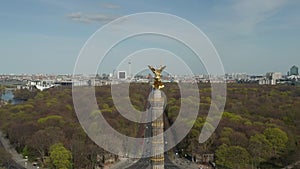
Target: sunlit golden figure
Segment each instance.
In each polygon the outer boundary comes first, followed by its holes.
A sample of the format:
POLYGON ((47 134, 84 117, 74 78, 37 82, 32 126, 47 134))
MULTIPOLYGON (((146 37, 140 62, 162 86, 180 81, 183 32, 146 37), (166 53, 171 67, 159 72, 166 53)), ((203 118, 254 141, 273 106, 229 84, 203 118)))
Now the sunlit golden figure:
POLYGON ((161 73, 166 66, 163 66, 158 69, 156 69, 153 67, 149 65, 148 64, 149 69, 155 74, 154 83, 152 86, 154 87, 152 88, 158 89, 162 89, 164 86, 161 80, 161 73))

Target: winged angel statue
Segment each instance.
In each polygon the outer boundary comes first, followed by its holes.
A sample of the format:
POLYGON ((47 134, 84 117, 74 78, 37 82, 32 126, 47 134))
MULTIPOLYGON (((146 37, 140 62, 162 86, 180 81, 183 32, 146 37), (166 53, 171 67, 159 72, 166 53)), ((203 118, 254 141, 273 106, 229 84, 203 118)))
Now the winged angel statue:
POLYGON ((152 88, 158 89, 162 89, 164 86, 161 80, 161 73, 166 66, 161 66, 160 68, 156 69, 153 67, 149 65, 148 64, 149 69, 155 74, 154 83, 152 86, 154 87, 152 88))

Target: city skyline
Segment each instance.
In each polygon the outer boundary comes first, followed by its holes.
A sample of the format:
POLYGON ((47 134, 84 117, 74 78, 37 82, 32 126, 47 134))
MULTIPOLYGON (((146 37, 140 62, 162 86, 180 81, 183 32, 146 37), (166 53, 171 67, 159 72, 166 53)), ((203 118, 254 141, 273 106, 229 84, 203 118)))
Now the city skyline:
MULTIPOLYGON (((193 0, 188 2, 180 1, 161 1, 157 0, 149 2, 116 0, 112 1, 72 1, 44 0, 40 1, 34 0, 24 1, 5 1, 0 7, 0 15, 3 24, 0 28, 0 54, 3 61, 0 64, 0 74, 40 73, 57 74, 69 74, 73 72, 75 62, 80 50, 91 35, 105 24, 119 17, 140 12, 158 12, 169 13, 186 19, 202 30, 216 47, 224 66, 225 72, 243 72, 249 74, 264 74, 268 72, 279 72, 286 74, 292 65, 300 66, 300 59, 297 45, 300 41, 299 7, 300 2, 296 1, 272 0, 258 1, 240 1, 234 0, 218 2, 214 1, 199 1, 193 0)), ((142 64, 133 61, 132 66, 142 64)), ((162 64, 167 64, 165 59, 162 64)))

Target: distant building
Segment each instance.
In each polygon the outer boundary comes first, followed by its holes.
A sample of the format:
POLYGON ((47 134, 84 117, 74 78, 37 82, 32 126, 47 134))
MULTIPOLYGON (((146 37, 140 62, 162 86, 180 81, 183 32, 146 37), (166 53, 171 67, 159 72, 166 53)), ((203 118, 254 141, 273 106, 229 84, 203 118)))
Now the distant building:
POLYGON ((118 79, 125 80, 127 78, 126 73, 126 71, 118 71, 118 79))
POLYGON ((266 75, 267 78, 277 80, 282 78, 282 73, 278 72, 268 72, 266 75))
POLYGON ((54 81, 50 80, 32 80, 31 82, 31 80, 27 82, 26 86, 22 86, 17 88, 21 88, 19 89, 24 88, 30 89, 35 88, 41 91, 43 91, 43 90, 51 88, 55 86, 54 83, 54 81))
POLYGON ((266 73, 266 74, 265 78, 259 80, 259 84, 262 85, 276 85, 279 80, 282 79, 282 74, 279 72, 270 72, 266 73))
POLYGON ((297 75, 295 76, 299 75, 298 68, 298 67, 294 65, 294 66, 291 67, 289 72, 289 76, 293 75, 297 75))
POLYGON ((249 83, 250 81, 250 76, 249 76, 245 73, 229 73, 231 74, 226 73, 225 75, 226 83, 249 83))

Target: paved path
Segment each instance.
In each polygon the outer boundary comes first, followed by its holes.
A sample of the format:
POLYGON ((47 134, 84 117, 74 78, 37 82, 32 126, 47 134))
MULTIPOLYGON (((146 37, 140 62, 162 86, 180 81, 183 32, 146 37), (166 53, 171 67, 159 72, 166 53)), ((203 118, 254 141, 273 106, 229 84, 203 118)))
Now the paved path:
MULTIPOLYGON (((142 158, 138 160, 129 159, 125 160, 125 158, 122 162, 122 160, 116 164, 111 168, 109 169, 119 169, 123 168, 128 169, 150 169, 150 158, 142 158)), ((165 161, 165 169, 198 169, 197 165, 187 160, 183 159, 178 159, 173 162, 166 156, 165 161)))
POLYGON ((283 168, 281 169, 293 169, 295 166, 300 165, 300 161, 298 161, 294 163, 283 168))
POLYGON ((136 160, 135 160, 127 158, 121 158, 123 159, 119 159, 121 160, 115 164, 108 169, 115 169, 126 168, 132 165, 134 163, 138 161, 136 160))
POLYGON ((9 140, 5 138, 3 133, 4 132, 0 131, 0 140, 2 144, 6 151, 10 153, 12 155, 12 159, 18 164, 23 167, 27 169, 37 169, 37 167, 34 167, 31 162, 27 162, 25 161, 27 160, 23 159, 22 155, 18 154, 16 150, 10 145, 9 140), (28 164, 26 166, 25 162, 26 163, 28 164))

